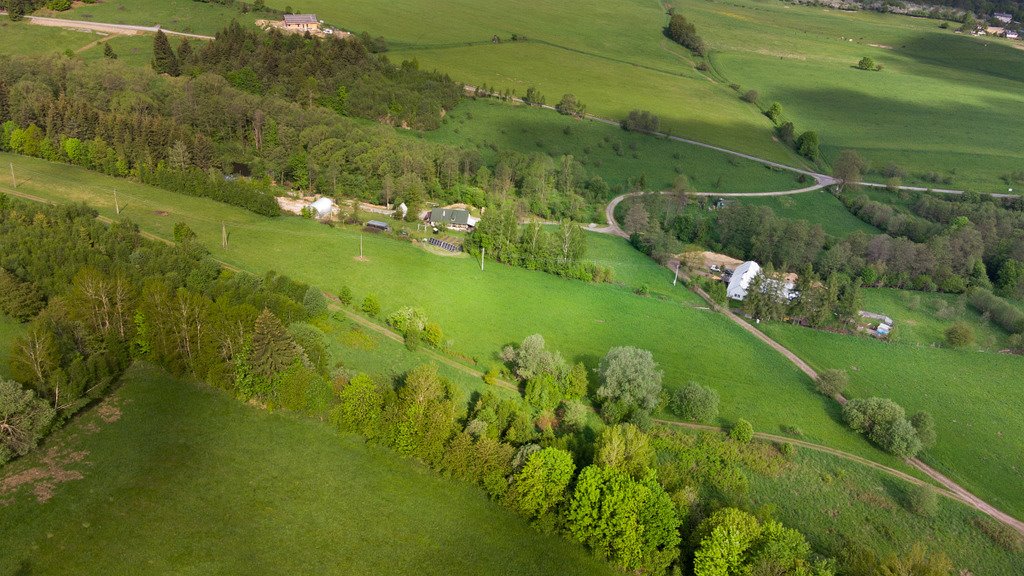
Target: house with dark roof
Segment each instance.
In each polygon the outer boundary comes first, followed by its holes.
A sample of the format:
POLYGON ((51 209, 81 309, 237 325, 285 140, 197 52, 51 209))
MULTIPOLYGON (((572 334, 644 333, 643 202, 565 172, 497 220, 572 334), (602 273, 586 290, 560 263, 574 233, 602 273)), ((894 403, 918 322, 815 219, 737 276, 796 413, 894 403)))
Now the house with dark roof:
POLYGON ((429 214, 428 219, 431 226, 443 226, 450 229, 459 230, 468 230, 476 225, 479 219, 471 216, 468 210, 451 208, 433 208, 429 214))
POLYGON ((283 18, 285 30, 300 31, 319 31, 320 23, 315 14, 285 14, 283 18))

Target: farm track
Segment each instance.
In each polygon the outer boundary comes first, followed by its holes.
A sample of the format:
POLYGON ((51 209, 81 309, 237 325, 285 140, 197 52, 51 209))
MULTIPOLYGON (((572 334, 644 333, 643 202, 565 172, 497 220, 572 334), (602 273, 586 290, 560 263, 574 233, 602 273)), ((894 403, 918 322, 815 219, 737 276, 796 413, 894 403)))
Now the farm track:
POLYGON ((130 25, 109 23, 94 22, 34 16, 25 16, 25 20, 32 24, 50 27, 56 27, 102 33, 106 34, 133 35, 161 32, 170 35, 207 40, 215 40, 212 36, 180 32, 164 29, 159 25, 151 26, 130 25))
MULTIPOLYGON (((928 465, 915 458, 906 462, 942 486, 941 492, 944 496, 955 499, 1004 523, 1024 535, 1024 523, 988 504, 928 465)), ((895 469, 854 454, 826 446, 782 436, 757 432, 754 437, 773 442, 788 442, 801 447, 829 454, 845 460, 867 466, 916 485, 926 484, 921 480, 895 469)), ((762 341, 781 353, 812 379, 816 377, 816 372, 796 355, 758 330, 730 311, 724 310, 701 289, 694 285, 694 291, 709 303, 712 309, 721 312, 762 341)), ((339 310, 355 323, 372 330, 396 342, 404 342, 403 337, 386 327, 343 307, 334 295, 324 292, 332 302, 332 309, 339 310)), ((462 363, 450 356, 428 349, 423 349, 428 356, 450 367, 473 377, 483 378, 483 372, 462 363)), ((7 183, 0 184, 4 192, 23 199, 44 204, 56 204, 56 202, 34 195, 18 191, 7 183)), ((666 420, 655 420, 660 424, 702 430, 723 432, 724 428, 666 420)), ((608 211, 610 224, 607 233, 626 237, 614 218, 613 207, 608 211)), ((140 230, 141 235, 149 239, 173 245, 171 240, 140 230)), ((495 385, 518 393, 518 385, 499 379, 495 385)), ((218 259, 214 260, 232 271, 241 271, 238 267, 218 259)), ((99 215, 98 220, 108 224, 114 221, 110 218, 99 215)), ((837 397, 838 402, 844 403, 846 398, 837 397)), ((618 200, 630 196, 622 195, 618 200)), ((603 229, 590 229, 595 232, 603 229)))

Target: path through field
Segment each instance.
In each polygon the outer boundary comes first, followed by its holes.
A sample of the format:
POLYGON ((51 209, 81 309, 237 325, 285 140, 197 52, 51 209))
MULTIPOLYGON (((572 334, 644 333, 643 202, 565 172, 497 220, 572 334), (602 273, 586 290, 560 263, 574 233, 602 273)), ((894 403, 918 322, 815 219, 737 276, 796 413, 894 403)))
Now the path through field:
POLYGON ((146 26, 93 22, 33 16, 25 16, 26 20, 35 25, 66 28, 76 30, 82 30, 102 33, 106 34, 133 35, 151 33, 155 33, 162 30, 165 34, 205 40, 214 40, 213 36, 179 32, 164 29, 159 26, 146 26))

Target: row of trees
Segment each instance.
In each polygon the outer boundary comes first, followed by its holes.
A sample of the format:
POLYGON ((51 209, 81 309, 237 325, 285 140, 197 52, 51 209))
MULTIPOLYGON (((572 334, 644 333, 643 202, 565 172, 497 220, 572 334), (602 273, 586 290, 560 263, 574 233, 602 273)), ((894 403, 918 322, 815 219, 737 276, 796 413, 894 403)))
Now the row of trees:
POLYGON ((705 56, 707 49, 704 40, 698 35, 695 25, 688 21, 686 17, 678 13, 674 13, 671 17, 668 25, 665 30, 665 35, 674 41, 683 46, 698 56, 705 56))
POLYGON ((586 252, 585 232, 575 222, 563 221, 555 230, 549 231, 536 222, 520 227, 518 213, 514 205, 504 205, 487 210, 473 231, 467 238, 464 246, 470 254, 478 257, 483 256, 507 264, 588 281, 601 282, 611 281, 611 270, 583 260, 586 252))

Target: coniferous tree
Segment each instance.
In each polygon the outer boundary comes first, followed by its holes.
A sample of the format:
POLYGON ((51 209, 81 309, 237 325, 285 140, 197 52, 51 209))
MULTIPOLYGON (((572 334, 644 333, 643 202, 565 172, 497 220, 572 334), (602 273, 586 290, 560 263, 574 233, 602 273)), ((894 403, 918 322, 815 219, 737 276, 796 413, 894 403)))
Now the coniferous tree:
POLYGON ((177 59, 180 67, 187 65, 193 56, 193 52, 191 44, 187 38, 184 38, 179 46, 177 54, 177 59))
POLYGON ((255 322, 250 360, 255 375, 264 379, 271 379, 278 373, 283 371, 298 359, 302 358, 302 349, 293 339, 284 325, 270 310, 264 309, 255 322))
POLYGON ((178 60, 165 33, 159 30, 154 38, 152 67, 157 73, 177 76, 181 73, 178 60))
POLYGON ((118 57, 109 43, 110 42, 104 43, 104 56, 109 59, 117 59, 118 57))

